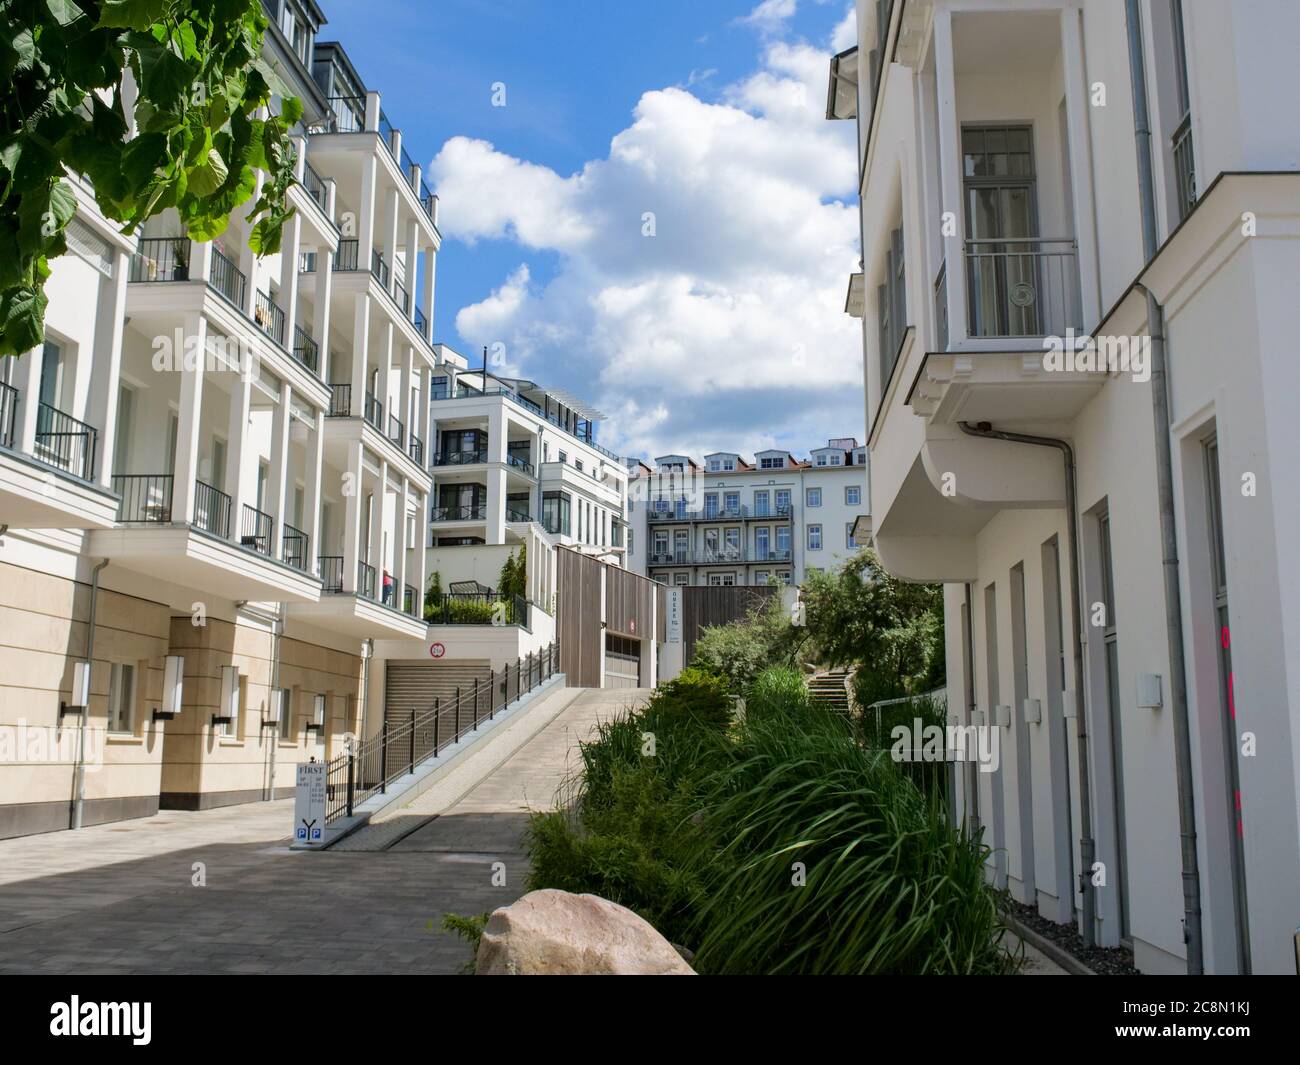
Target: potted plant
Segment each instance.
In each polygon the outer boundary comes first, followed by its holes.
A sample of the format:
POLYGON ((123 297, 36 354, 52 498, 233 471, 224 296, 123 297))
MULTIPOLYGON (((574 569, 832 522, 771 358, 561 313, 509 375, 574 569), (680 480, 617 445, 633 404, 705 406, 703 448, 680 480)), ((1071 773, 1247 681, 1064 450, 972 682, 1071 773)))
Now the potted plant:
POLYGON ((186 282, 189 278, 189 265, 190 243, 187 237, 177 237, 172 240, 173 258, 173 280, 186 282))

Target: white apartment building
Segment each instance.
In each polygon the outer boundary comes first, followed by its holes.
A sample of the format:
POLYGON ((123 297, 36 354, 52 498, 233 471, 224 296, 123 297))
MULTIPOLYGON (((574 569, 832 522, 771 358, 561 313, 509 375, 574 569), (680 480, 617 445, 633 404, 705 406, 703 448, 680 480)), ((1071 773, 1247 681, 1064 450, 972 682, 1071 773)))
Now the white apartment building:
POLYGON ((632 479, 628 567, 671 586, 763 586, 772 581, 798 585, 811 569, 831 569, 855 553, 854 524, 867 502, 866 450, 853 438, 835 438, 802 460, 787 451, 772 449, 756 453, 752 462, 733 452, 705 454, 702 463, 682 454, 657 457, 653 467, 640 460, 627 460, 632 479))
POLYGON ((1002 740, 997 772, 961 771, 959 808, 993 848, 988 875, 1021 902, 1105 945, 1129 944, 1143 972, 1293 973, 1300 897, 1300 558, 1284 546, 1300 519, 1300 493, 1286 466, 1300 449, 1300 424, 1291 408, 1300 380, 1292 345, 1295 278, 1300 275, 1300 114, 1295 107, 1300 7, 1276 0, 1242 3, 1165 0, 858 0, 858 46, 833 59, 827 117, 858 120, 862 265, 849 284, 848 310, 862 317, 873 542, 888 570, 909 580, 945 582, 949 709, 958 723, 993 726, 1002 740))
POLYGON ((382 713, 364 684, 374 640, 423 638, 424 516, 433 483, 426 464, 430 382, 438 362, 430 332, 438 235, 436 202, 374 92, 364 85, 339 45, 314 42, 324 16, 312 0, 266 0, 271 22, 260 63, 277 95, 302 98, 306 115, 296 135, 298 178, 280 253, 256 260, 247 245, 249 223, 241 209, 220 239, 191 242, 174 216, 161 215, 128 240, 98 213, 90 189, 80 186, 68 253, 53 263, 45 346, 0 365, 0 722, 12 743, 0 758, 0 837, 152 814, 162 807, 199 809, 291 794, 296 762, 337 754, 347 735, 375 728, 382 713))

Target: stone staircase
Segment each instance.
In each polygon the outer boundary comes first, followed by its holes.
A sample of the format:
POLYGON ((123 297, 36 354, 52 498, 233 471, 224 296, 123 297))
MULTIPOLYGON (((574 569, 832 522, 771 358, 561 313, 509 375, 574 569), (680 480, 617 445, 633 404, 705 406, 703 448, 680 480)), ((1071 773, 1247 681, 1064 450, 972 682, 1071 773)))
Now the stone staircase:
POLYGON ((835 712, 847 714, 850 710, 849 694, 846 687, 849 675, 847 670, 832 670, 813 674, 808 679, 808 688, 813 699, 835 712))

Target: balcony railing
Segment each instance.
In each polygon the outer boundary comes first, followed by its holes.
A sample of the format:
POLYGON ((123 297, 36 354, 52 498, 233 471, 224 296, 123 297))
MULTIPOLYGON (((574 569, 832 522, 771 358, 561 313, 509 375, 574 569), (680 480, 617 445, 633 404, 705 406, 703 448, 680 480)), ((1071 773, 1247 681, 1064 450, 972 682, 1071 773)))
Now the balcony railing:
POLYGON ((335 132, 346 133, 363 132, 365 123, 365 98, 360 96, 335 96, 329 98, 328 103, 332 117, 332 123, 335 132))
POLYGON ((453 625, 519 625, 528 628, 529 604, 520 596, 494 592, 482 593, 444 593, 431 597, 425 606, 424 617, 430 624, 453 625))
POLYGON ((364 417, 377 429, 382 431, 383 405, 373 394, 368 392, 365 398, 365 404, 364 417))
POLYGON ((351 417, 351 384, 331 384, 329 386, 331 395, 328 416, 333 417, 351 417))
POLYGON ((1075 240, 1066 238, 990 238, 967 240, 966 247, 970 336, 975 337, 1030 337, 1063 335, 1068 328, 1081 329, 1075 240))
MULTIPOLYGON (((937 346, 939 351, 947 351, 949 339, 948 305, 946 275, 946 262, 941 265, 934 284, 934 303, 937 335, 937 346)), ((882 357, 892 358, 892 354, 882 353, 882 357)))
POLYGON ((378 128, 382 140, 390 155, 394 153, 395 130, 385 113, 381 110, 379 115, 378 128))
POLYGON ((398 281, 394 281, 392 296, 405 317, 410 315, 410 299, 408 291, 402 283, 398 281))
POLYGON ((120 498, 116 518, 120 523, 151 523, 166 524, 172 522, 173 480, 172 474, 129 474, 112 476, 112 489, 120 498))
POLYGON ((242 510, 240 541, 241 546, 269 557, 272 555, 272 537, 273 519, 270 515, 244 503, 242 510))
POLYGON ((423 460, 424 444, 420 437, 411 431, 408 446, 408 453, 413 461, 418 465, 423 465, 423 460))
POLYGON ((306 572, 308 568, 309 552, 309 538, 306 533, 286 523, 283 528, 281 557, 284 562, 289 565, 306 572))
POLYGON ((455 395, 431 395, 430 400, 450 401, 464 399, 477 399, 486 396, 505 396, 522 407, 547 421, 590 448, 616 462, 622 462, 620 456, 596 442, 564 425, 557 415, 546 413, 541 406, 505 387, 496 387, 481 389, 458 382, 455 395))
POLYGON ((507 508, 506 515, 507 522, 532 522, 532 517, 527 509, 507 508))
POLYGON ((479 464, 487 462, 487 453, 486 449, 481 448, 473 450, 445 451, 433 455, 433 466, 449 466, 479 464))
POLYGON ((129 281, 136 282, 188 281, 191 250, 191 243, 187 237, 151 237, 138 240, 137 250, 132 256, 129 281))
POLYGON ((404 423, 394 415, 390 413, 388 417, 388 438, 396 444, 401 449, 405 449, 406 435, 406 431, 404 423))
POLYGON ((356 238, 340 239, 334 255, 333 268, 335 272, 353 272, 358 269, 359 257, 359 242, 356 238))
POLYGON ((302 184, 307 192, 323 211, 327 209, 328 198, 325 183, 318 173, 313 169, 309 163, 304 163, 302 184))
POLYGON ((247 280, 245 276, 231 260, 214 247, 212 251, 211 274, 211 286, 242 311, 245 305, 247 280))
POLYGON ((343 574, 344 558, 340 556, 318 556, 318 562, 321 576, 323 592, 331 594, 340 594, 344 592, 343 581, 343 574))
POLYGON ((414 310, 413 322, 418 332, 427 339, 428 332, 427 319, 422 309, 418 307, 414 310))
POLYGON ((357 594, 372 601, 376 599, 375 571, 374 567, 362 561, 358 561, 357 594))
POLYGON ((0 381, 0 447, 14 448, 16 414, 18 403, 19 393, 17 389, 0 381))
POLYGON ((390 268, 383 256, 377 249, 372 249, 371 271, 384 289, 388 291, 390 278, 390 268))
POLYGON ((98 432, 95 428, 48 404, 40 403, 38 407, 34 454, 37 459, 83 480, 90 480, 93 475, 97 446, 98 432))
POLYGON ((317 373, 318 361, 318 346, 313 337, 300 326, 295 325, 292 353, 294 358, 313 372, 317 373))
POLYGON ((431 191, 426 183, 422 179, 419 196, 421 205, 430 221, 436 224, 437 220, 437 205, 438 197, 431 191))
POLYGON ((194 527, 224 539, 230 539, 231 498, 216 488, 201 481, 196 480, 195 510, 193 523, 194 527))
POLYGON ((521 472, 531 476, 535 474, 535 470, 532 464, 528 461, 508 451, 506 457, 506 464, 511 467, 517 469, 521 472))
POLYGON ((718 565, 772 563, 790 563, 792 556, 791 550, 746 551, 737 547, 732 549, 722 547, 715 549, 706 549, 702 551, 682 550, 650 552, 649 564, 654 566, 677 565, 718 565))
POLYGON ((266 293, 259 290, 255 296, 254 321, 261 329, 283 346, 285 333, 285 315, 283 309, 266 293))
POLYGON ((470 521, 480 521, 486 518, 486 503, 468 505, 436 506, 431 509, 431 522, 470 521))
POLYGON ((403 590, 402 612, 412 617, 418 617, 420 612, 420 607, 418 593, 416 588, 408 584, 405 584, 403 590))
POLYGON ((1179 221, 1187 217, 1195 203, 1197 195, 1196 189, 1193 144, 1190 112, 1187 112, 1179 124, 1171 139, 1172 151, 1179 212, 1179 221))

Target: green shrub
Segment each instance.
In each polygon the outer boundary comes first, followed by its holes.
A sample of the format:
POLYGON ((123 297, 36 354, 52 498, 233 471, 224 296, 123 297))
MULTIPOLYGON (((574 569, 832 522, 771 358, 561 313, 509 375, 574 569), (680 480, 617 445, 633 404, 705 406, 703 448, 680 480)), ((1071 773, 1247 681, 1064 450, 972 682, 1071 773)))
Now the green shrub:
POLYGON ((779 595, 774 595, 749 610, 745 619, 725 625, 705 627, 697 640, 692 665, 726 677, 734 694, 741 694, 747 690, 760 671, 777 662, 792 663, 804 635, 803 631, 793 626, 779 595))
POLYGON ((734 702, 726 678, 704 668, 688 667, 673 680, 662 686, 652 698, 648 709, 651 716, 676 715, 691 718, 704 725, 722 729, 730 724, 734 711, 734 702))
POLYGON ((746 717, 774 713, 799 714, 808 712, 810 699, 807 684, 802 674, 797 670, 785 667, 770 667, 758 674, 746 695, 746 717))

